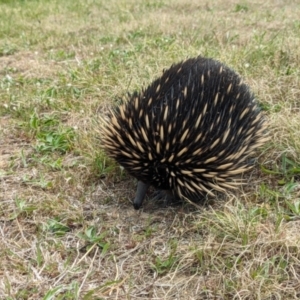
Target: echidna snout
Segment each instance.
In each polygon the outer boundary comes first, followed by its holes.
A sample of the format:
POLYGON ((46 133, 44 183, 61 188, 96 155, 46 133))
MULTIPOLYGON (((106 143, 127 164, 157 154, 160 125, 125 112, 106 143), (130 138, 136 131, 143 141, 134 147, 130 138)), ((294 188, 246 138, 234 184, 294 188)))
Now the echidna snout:
POLYGON ((166 190, 176 197, 195 201, 203 199, 203 194, 213 195, 217 192, 224 192, 228 189, 237 188, 243 181, 237 176, 249 170, 252 166, 249 158, 253 156, 256 150, 268 139, 265 135, 265 121, 254 97, 247 86, 235 72, 220 62, 209 58, 197 57, 173 65, 151 84, 139 93, 133 93, 127 100, 110 112, 108 118, 103 121, 101 132, 103 147, 109 156, 113 158, 126 169, 128 173, 137 178, 139 182, 136 196, 133 204, 136 209, 140 208, 147 190, 150 184, 159 190, 166 190))
POLYGON ((136 210, 138 210, 141 206, 145 197, 147 191, 149 187, 149 184, 146 184, 141 181, 139 181, 137 186, 137 190, 136 195, 133 201, 133 205, 136 210))

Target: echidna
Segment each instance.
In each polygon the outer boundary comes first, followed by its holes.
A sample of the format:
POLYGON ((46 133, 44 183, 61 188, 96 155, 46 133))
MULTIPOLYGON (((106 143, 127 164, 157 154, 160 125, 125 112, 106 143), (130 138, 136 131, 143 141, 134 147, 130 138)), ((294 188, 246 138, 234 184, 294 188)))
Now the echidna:
POLYGON ((242 179, 236 179, 235 175, 243 173, 251 168, 252 164, 248 158, 254 151, 266 141, 265 134, 265 122, 253 95, 247 86, 235 72, 223 64, 215 60, 198 56, 173 65, 151 84, 139 93, 135 92, 124 102, 119 106, 110 111, 108 118, 103 119, 103 125, 101 131, 103 146, 109 156, 113 158, 139 181, 136 196, 134 200, 134 208, 139 210, 149 186, 153 186, 157 189, 166 191, 175 198, 186 199, 196 201, 206 194, 214 195, 214 191, 224 192, 228 189, 235 188, 242 183, 242 179))

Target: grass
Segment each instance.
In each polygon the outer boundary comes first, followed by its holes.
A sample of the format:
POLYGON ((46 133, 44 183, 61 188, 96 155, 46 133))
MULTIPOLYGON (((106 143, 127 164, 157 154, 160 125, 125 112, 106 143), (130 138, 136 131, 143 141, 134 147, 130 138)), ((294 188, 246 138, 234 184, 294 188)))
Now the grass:
POLYGON ((93 1, 74 0, 58 1, 0 1, 0 299, 223 299, 300 299, 300 187, 299 183, 300 173, 300 70, 300 6, 298 1, 217 1, 211 2, 172 0, 135 1, 131 0, 93 1), (110 105, 125 94, 149 83, 172 63, 200 54, 216 58, 238 71, 252 87, 268 118, 271 140, 261 152, 258 166, 247 176, 249 184, 234 193, 230 192, 210 205, 196 208, 187 204, 183 206, 162 208, 155 202, 147 201, 140 212, 134 211, 131 203, 135 190, 135 181, 100 150, 98 131, 98 116, 110 105))

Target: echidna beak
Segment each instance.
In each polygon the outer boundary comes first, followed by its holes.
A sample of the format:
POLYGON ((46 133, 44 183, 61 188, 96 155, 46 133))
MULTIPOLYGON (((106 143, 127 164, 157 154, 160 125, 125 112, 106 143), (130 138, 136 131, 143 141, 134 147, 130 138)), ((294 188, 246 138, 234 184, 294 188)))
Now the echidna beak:
POLYGON ((138 181, 136 196, 133 202, 134 209, 138 210, 141 206, 145 197, 147 191, 149 187, 149 184, 146 184, 141 181, 138 181))

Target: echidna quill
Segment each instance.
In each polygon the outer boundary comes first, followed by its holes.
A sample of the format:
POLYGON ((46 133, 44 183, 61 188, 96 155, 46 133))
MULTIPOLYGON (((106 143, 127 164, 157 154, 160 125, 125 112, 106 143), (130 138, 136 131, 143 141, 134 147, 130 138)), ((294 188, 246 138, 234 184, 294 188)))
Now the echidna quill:
POLYGON ((254 97, 248 87, 235 72, 223 64, 215 60, 198 56, 173 65, 167 70, 147 88, 138 93, 131 94, 124 103, 110 111, 108 118, 102 119, 101 136, 103 146, 108 155, 113 158, 133 176, 138 179, 138 186, 136 196, 133 203, 135 209, 140 209, 147 190, 150 185, 159 190, 166 191, 175 198, 186 199, 193 201, 201 200, 205 194, 214 195, 215 191, 222 192, 236 187, 243 182, 237 175, 247 171, 253 166, 249 158, 267 139, 265 135, 265 121, 254 97))

